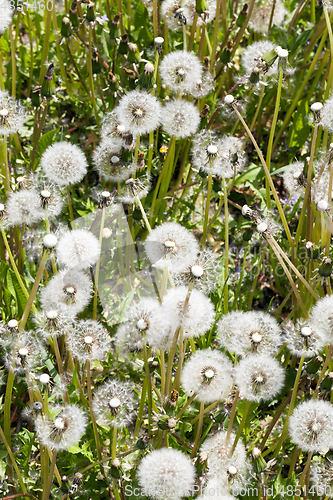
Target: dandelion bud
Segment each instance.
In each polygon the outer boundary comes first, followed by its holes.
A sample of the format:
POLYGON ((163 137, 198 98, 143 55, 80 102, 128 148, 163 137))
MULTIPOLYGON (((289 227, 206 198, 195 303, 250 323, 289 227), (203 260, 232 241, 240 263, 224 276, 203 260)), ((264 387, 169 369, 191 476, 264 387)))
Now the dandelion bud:
POLYGON ((69 18, 67 17, 65 17, 62 19, 61 32, 62 37, 66 38, 70 38, 73 32, 71 27, 71 23, 69 18))
POLYGON ((317 373, 321 366, 324 360, 323 359, 321 356, 315 356, 317 357, 313 358, 306 364, 305 369, 308 374, 313 375, 317 373))
POLYGON ((306 251, 309 258, 309 259, 314 260, 318 259, 320 255, 320 252, 321 250, 319 246, 315 244, 310 241, 307 241, 305 245, 306 251))
POLYGON ((54 248, 57 244, 57 237, 53 234, 48 234, 44 236, 43 241, 43 245, 45 249, 50 249, 54 248))
POLYGON ((138 48, 137 44, 129 42, 128 45, 128 61, 131 63, 139 64, 141 57, 138 48))
POLYGON ((96 15, 94 9, 94 4, 93 2, 88 0, 87 10, 85 19, 87 24, 94 23, 96 18, 96 15))
POLYGON ((69 18, 71 22, 73 27, 76 28, 79 26, 79 21, 77 9, 77 0, 74 0, 71 5, 69 14, 69 18))
POLYGON ((333 372, 331 371, 332 372, 328 372, 327 375, 322 381, 320 385, 321 389, 326 392, 330 392, 332 390, 333 382, 333 372))
POLYGON ((231 95, 229 94, 225 96, 224 101, 227 104, 232 104, 234 101, 234 97, 231 95))
POLYGON ((127 34, 125 33, 121 38, 118 49, 118 53, 121 55, 124 55, 128 53, 128 45, 129 39, 127 34))
POLYGON ((55 93, 55 86, 53 78, 54 66, 54 61, 52 60, 48 67, 46 72, 44 78, 41 89, 41 95, 47 98, 48 98, 52 97, 55 93))
POLYGON ((207 3, 206 0, 196 0, 195 5, 195 9, 197 13, 198 14, 200 15, 205 13, 208 9, 207 3))
POLYGON ((92 51, 92 73, 95 74, 100 74, 102 70, 101 63, 100 65, 98 51, 94 48, 92 51))
POLYGON ((149 446, 150 438, 149 436, 145 436, 143 437, 138 439, 136 443, 135 444, 135 448, 139 450, 145 450, 149 446))
POLYGON ((175 407, 177 403, 179 395, 179 392, 175 390, 172 390, 170 396, 168 403, 170 407, 175 407))
POLYGON ((175 429, 177 425, 177 420, 174 418, 167 415, 161 415, 158 421, 158 427, 163 430, 166 430, 175 429))
POLYGON ((259 474, 263 472, 268 464, 266 462, 262 456, 261 450, 259 448, 255 447, 252 451, 252 459, 253 457, 252 463, 255 473, 259 474))
POLYGON ((249 79, 252 84, 257 84, 259 82, 260 78, 260 68, 256 67, 255 67, 252 72, 249 78, 249 79))
POLYGON ((111 463, 110 474, 112 478, 116 479, 120 479, 122 475, 121 464, 119 458, 115 458, 111 463))
POLYGON ((317 204, 317 209, 320 211, 327 211, 329 206, 327 201, 325 200, 320 200, 317 204))
POLYGON ((318 269, 318 272, 320 276, 324 278, 328 278, 332 273, 332 262, 331 258, 327 257, 324 257, 322 262, 318 269))
POLYGON ((153 87, 155 83, 154 72, 154 66, 151 62, 147 62, 144 67, 144 71, 140 74, 138 82, 140 86, 144 88, 149 89, 153 87))
POLYGON ((242 27, 244 23, 247 16, 248 10, 248 3, 245 3, 242 8, 240 12, 236 21, 236 25, 239 27, 242 27))
POLYGON ((282 47, 278 46, 279 47, 276 47, 271 50, 263 55, 262 58, 263 61, 266 65, 267 69, 271 67, 274 64, 278 57, 278 52, 281 50, 283 50, 282 47))

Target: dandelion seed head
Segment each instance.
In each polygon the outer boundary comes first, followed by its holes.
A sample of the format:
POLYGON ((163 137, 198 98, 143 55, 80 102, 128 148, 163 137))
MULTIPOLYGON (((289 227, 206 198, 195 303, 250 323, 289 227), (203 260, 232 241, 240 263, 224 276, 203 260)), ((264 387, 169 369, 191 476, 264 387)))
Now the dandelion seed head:
POLYGON ((93 410, 97 418, 103 425, 107 425, 119 427, 128 427, 132 422, 134 418, 137 405, 137 401, 131 383, 127 382, 122 382, 118 380, 112 380, 105 382, 95 391, 93 399, 93 410))
POLYGON ((196 82, 195 86, 191 93, 194 98, 197 99, 204 97, 211 93, 211 92, 214 88, 214 79, 212 75, 209 71, 204 71, 200 79, 196 82))
POLYGON ((322 339, 325 345, 333 343, 333 315, 332 311, 333 305, 333 296, 327 295, 327 296, 317 301, 311 312, 311 324, 315 325, 315 329, 318 334, 322 339))
POLYGON ((201 452, 205 452, 208 457, 208 465, 210 477, 221 477, 225 475, 229 467, 234 467, 243 472, 247 467, 245 447, 241 441, 238 442, 233 453, 231 452, 233 443, 235 439, 235 435, 231 432, 230 439, 227 445, 226 440, 227 432, 221 431, 210 437, 205 439, 201 447, 201 452))
POLYGON ((199 250, 198 244, 191 232, 179 224, 172 222, 166 222, 153 229, 145 241, 145 250, 148 258, 155 267, 163 270, 166 265, 172 272, 182 272, 195 258, 199 250), (172 244, 170 247, 170 241, 172 244))
POLYGON ((75 359, 84 364, 88 360, 96 360, 101 361, 106 358, 107 352, 111 350, 111 339, 108 332, 101 323, 95 320, 81 320, 74 322, 69 326, 67 338, 67 347, 75 359))
POLYGON ((78 183, 86 175, 88 164, 84 154, 79 147, 68 142, 62 141, 63 142, 58 142, 48 147, 43 154, 41 158, 41 166, 47 178, 55 183, 59 186, 67 186, 78 183))
POLYGON ((172 448, 164 448, 152 451, 143 458, 139 465, 137 472, 138 481, 144 493, 157 500, 164 496, 171 500, 179 499, 185 496, 189 496, 191 491, 194 486, 195 476, 195 469, 189 457, 180 451, 172 448))
POLYGON ((177 138, 185 138, 190 136, 196 132, 200 123, 200 116, 199 112, 193 103, 177 99, 178 100, 173 100, 166 103, 163 109, 163 121, 162 125, 164 130, 171 136, 175 136, 177 138))
MULTIPOLYGON (((275 46, 272 42, 267 40, 265 41, 261 41, 255 42, 248 46, 244 51, 242 55, 242 65, 244 69, 246 74, 252 73, 256 68, 262 69, 267 65, 262 62, 263 55, 273 50, 275 46)), ((268 76, 271 76, 277 73, 278 69, 278 63, 277 59, 271 67, 264 73, 268 76)))
POLYGON ((115 339, 115 343, 118 349, 123 352, 128 351, 132 352, 141 351, 145 342, 149 340, 152 341, 157 334, 158 338, 163 332, 167 336, 169 329, 166 322, 161 323, 155 313, 160 310, 160 305, 158 300, 151 298, 144 298, 137 302, 133 303, 127 311, 123 323, 118 327, 115 339))
POLYGON ((44 311, 49 311, 50 309, 61 310, 64 315, 71 317, 75 316, 85 308, 90 301, 92 290, 92 285, 90 280, 84 272, 72 269, 69 271, 65 270, 61 271, 55 276, 53 276, 47 286, 41 290, 40 300, 44 311))
POLYGON ((50 249, 54 248, 57 244, 58 239, 57 239, 56 235, 52 234, 46 234, 43 239, 43 243, 44 247, 50 249))
POLYGON ((131 161, 122 160, 122 150, 123 140, 118 137, 107 137, 101 141, 101 142, 93 152, 93 161, 96 169, 102 178, 114 182, 121 182, 129 178, 135 172, 135 164, 131 161))
POLYGON ((312 320, 297 319, 296 323, 290 322, 284 328, 284 334, 288 349, 290 350, 291 354, 300 357, 304 355, 305 358, 311 358, 318 354, 323 348, 325 344, 324 338, 312 320))
POLYGON ((83 229, 75 229, 64 234, 60 239, 57 246, 57 254, 59 262, 70 268, 76 267, 78 269, 83 269, 88 268, 97 262, 100 255, 100 248, 98 240, 91 231, 83 229))
POLYGON ((41 443, 51 449, 59 451, 60 450, 68 450, 68 448, 78 443, 84 433, 87 426, 87 418, 84 413, 79 407, 72 405, 68 405, 62 406, 58 405, 50 408, 52 411, 52 415, 56 414, 56 416, 53 420, 50 414, 44 415, 38 415, 35 421, 36 434, 41 443))
POLYGON ((170 289, 163 298, 162 305, 170 314, 175 329, 180 325, 183 329, 183 333, 184 337, 191 338, 199 337, 211 328, 215 317, 215 312, 213 304, 209 298, 204 295, 204 293, 198 290, 192 290, 185 311, 184 310, 186 300, 188 292, 188 288, 185 286, 180 286, 175 288, 170 289))
POLYGON ((43 364, 42 347, 42 342, 34 336, 34 332, 32 330, 20 332, 18 335, 18 330, 12 331, 13 332, 5 337, 1 341, 5 348, 4 357, 4 364, 8 370, 20 376, 25 376, 26 371, 30 373, 35 369, 39 367, 43 364))
POLYGON ((241 360, 235 369, 235 381, 242 396, 248 400, 258 402, 270 400, 280 392, 283 387, 285 378, 284 370, 275 358, 266 354, 249 354, 247 357, 241 360))
POLYGON ((120 122, 114 109, 112 112, 105 114, 102 121, 101 134, 102 142, 106 139, 115 139, 115 144, 119 138, 121 141, 119 145, 125 149, 132 149, 134 145, 134 139, 132 133, 128 130, 127 130, 125 125, 120 122))
POLYGON ((201 402, 206 403, 211 403, 218 400, 223 399, 227 396, 231 389, 233 381, 232 375, 233 371, 232 363, 227 358, 227 357, 218 351, 209 349, 196 351, 184 365, 182 373, 182 379, 181 383, 184 390, 189 397, 197 393, 196 399, 201 402))
POLYGON ((268 354, 275 355, 282 344, 281 330, 279 325, 275 319, 271 315, 255 311, 244 312, 240 311, 234 311, 223 316, 218 325, 218 341, 221 346, 241 356, 245 356, 250 353, 268 354))
MULTIPOLYGON (((25 110, 19 102, 9 95, 9 93, 5 90, 0 90, 0 135, 8 136, 8 135, 16 133, 23 127, 27 117, 25 110)), ((10 9, 1 8, 0 31, 0 37, 3 33, 2 29, 5 29, 9 26, 4 26, 8 23, 8 25, 11 23, 11 19, 14 11, 10 9)))
POLYGON ((294 410, 289 421, 289 432, 292 440, 302 451, 315 452, 320 452, 329 449, 333 447, 333 405, 327 401, 315 400, 311 400, 300 403, 294 410))
POLYGON ((25 189, 11 193, 8 199, 6 209, 8 222, 11 226, 15 226, 25 224, 30 226, 38 222, 44 218, 44 213, 40 207, 39 195, 34 189, 25 189))
POLYGON ((153 131, 161 124, 161 106, 157 98, 144 91, 137 90, 133 90, 121 98, 119 105, 115 108, 115 112, 120 122, 134 135, 143 135, 153 131))
POLYGON ((160 64, 159 69, 161 78, 165 85, 166 85, 172 90, 176 92, 187 93, 193 93, 197 83, 202 78, 202 66, 198 57, 191 52, 177 50, 164 56, 160 64))
POLYGON ((149 192, 150 186, 150 182, 149 177, 144 175, 139 178, 138 177, 134 179, 132 178, 128 179, 125 183, 125 187, 121 192, 119 196, 119 201, 125 204, 132 204, 136 202, 136 200, 141 199, 146 197, 149 192))
POLYGON ((303 168, 304 166, 302 162, 297 161, 287 166, 283 173, 283 177, 284 185, 288 191, 290 195, 295 195, 299 196, 304 195, 304 188, 306 184, 306 180, 303 173, 303 168))
MULTIPOLYGON (((189 0, 163 0, 161 8, 161 15, 170 30, 178 30, 182 28, 182 23, 179 18, 180 10, 182 15, 180 19, 185 19, 188 26, 192 26, 196 11, 195 5, 195 1, 189 0)), ((207 0, 207 8, 205 12, 197 17, 197 25, 205 24, 213 21, 216 14, 216 2, 213 0, 207 0)))
MULTIPOLYGON (((249 27, 258 33, 267 33, 272 10, 273 2, 272 0, 257 0, 254 7, 249 23, 249 27)), ((282 24, 286 15, 287 11, 282 0, 276 0, 275 5, 272 25, 276 25, 278 26, 282 24)))

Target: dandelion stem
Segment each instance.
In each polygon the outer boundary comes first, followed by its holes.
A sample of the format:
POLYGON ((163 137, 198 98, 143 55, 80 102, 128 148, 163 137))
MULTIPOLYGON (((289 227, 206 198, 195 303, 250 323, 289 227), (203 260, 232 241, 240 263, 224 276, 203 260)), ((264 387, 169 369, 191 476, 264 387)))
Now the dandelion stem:
MULTIPOLYGON (((89 405, 90 414, 92 422, 97 452, 97 454, 99 461, 102 459, 101 447, 99 439, 98 431, 95 417, 92 406, 92 394, 91 379, 90 362, 88 359, 86 362, 87 382, 87 386, 89 405)), ((103 475, 104 473, 102 466, 99 467, 101 471, 103 475)))
POLYGON ((74 215, 71 200, 71 198, 69 186, 66 186, 66 191, 68 204, 70 217, 71 222, 75 221, 74 220, 74 215))
POLYGON ((229 262, 229 220, 228 201, 227 186, 225 178, 223 178, 224 205, 225 211, 225 237, 224 260, 225 278, 224 293, 224 314, 228 314, 228 279, 227 281, 229 270, 228 266, 229 262))
POLYGON ((226 444, 227 446, 230 439, 231 434, 234 420, 236 412, 238 401, 239 395, 239 391, 237 390, 235 394, 235 395, 232 407, 229 421, 226 438, 226 444))
MULTIPOLYGON (((100 263, 100 257, 99 257, 96 263, 94 282, 94 286, 95 288, 94 292, 93 305, 93 319, 96 320, 97 316, 97 310, 98 288, 99 279, 100 263)), ((105 221, 105 208, 102 208, 101 219, 99 235, 99 245, 100 251, 102 247, 103 233, 103 232, 105 221)))
POLYGON ((113 461, 116 457, 117 439, 117 426, 115 425, 113 425, 112 442, 112 459, 113 461))
POLYGON ((195 456, 199 447, 203 423, 204 413, 204 403, 202 402, 201 401, 200 406, 199 421, 197 426, 197 430, 195 442, 193 448, 191 455, 191 459, 193 459, 195 456))
POLYGON ((142 419, 146 396, 146 389, 147 385, 146 378, 147 380, 147 376, 146 374, 143 384, 141 395, 140 403, 136 422, 134 433, 134 438, 138 437, 142 419))
POLYGON ((52 456, 52 457, 49 474, 47 485, 43 492, 42 500, 48 500, 49 498, 50 493, 53 481, 54 472, 56 463, 57 451, 58 450, 54 450, 52 456))
POLYGON ((2 168, 3 175, 5 179, 6 193, 7 198, 10 192, 11 192, 10 179, 10 175, 8 166, 7 145, 7 138, 8 137, 4 136, 0 138, 0 160, 2 168))
POLYGON ((284 425, 280 439, 276 447, 275 452, 273 458, 277 458, 278 455, 280 451, 282 445, 285 439, 287 432, 289 423, 289 419, 292 412, 294 408, 296 400, 298 388, 303 365, 304 363, 305 355, 303 354, 300 360, 298 369, 292 393, 291 401, 286 419, 284 425))
POLYGON ((204 221, 203 233, 201 241, 201 243, 204 247, 206 245, 207 233, 209 214, 210 203, 212 184, 212 175, 210 172, 208 179, 208 186, 207 191, 205 208, 204 221))
MULTIPOLYGON (((22 291, 27 299, 29 298, 29 294, 23 282, 20 274, 15 263, 14 258, 12 254, 11 249, 8 242, 6 234, 3 228, 1 228, 1 233, 8 253, 9 257, 13 270, 22 290, 22 291)), ((34 311, 34 307, 33 305, 33 309, 34 311)))
POLYGON ((149 425, 152 425, 152 392, 151 379, 148 361, 147 352, 147 347, 145 343, 144 342, 143 349, 144 363, 145 367, 146 377, 146 381, 148 397, 148 419, 149 425))
MULTIPOLYGON (((2 428, 0 426, 0 434, 4 444, 7 450, 9 457, 17 475, 22 491, 26 494, 27 490, 24 483, 20 472, 18 467, 14 456, 11 449, 10 441, 7 440, 4 432, 2 428)), ((28 495, 31 496, 32 498, 32 495, 28 495)))
POLYGON ((240 437, 244 427, 246 421, 247 415, 249 411, 251 405, 251 401, 247 401, 247 403, 244 411, 243 416, 238 429, 232 448, 231 452, 231 456, 234 453, 235 449, 240 437))
MULTIPOLYGON (((274 136, 277 122, 280 103, 283 75, 283 69, 281 65, 279 72, 279 75, 277 91, 273 118, 270 131, 268 146, 267 150, 266 163, 268 171, 270 171, 271 158, 272 154, 272 149, 274 136)), ((266 175, 266 193, 267 209, 270 211, 271 207, 270 188, 268 178, 266 175)), ((273 3, 272 14, 275 6, 275 0, 273 3)))
POLYGON ((14 28, 12 23, 9 27, 10 45, 11 49, 11 53, 12 73, 12 97, 16 97, 16 64, 15 47, 13 34, 13 30, 14 28))
POLYGON ((36 296, 39 285, 42 278, 43 274, 49 255, 50 251, 46 248, 43 253, 41 261, 36 275, 35 280, 33 285, 26 305, 20 322, 19 329, 24 330, 30 312, 32 308, 36 311, 35 307, 33 305, 34 300, 36 296))
MULTIPOLYGON (((211 404, 207 407, 205 408, 204 413, 204 414, 208 413, 213 409, 220 404, 221 401, 219 400, 211 404)), ((199 415, 198 415, 190 422, 192 426, 193 425, 197 422, 198 418, 199 420, 199 415)))
POLYGON ((197 393, 194 393, 187 401, 180 411, 176 416, 175 419, 178 420, 180 419, 182 415, 195 398, 197 395, 197 393))
MULTIPOLYGON (((309 452, 306 464, 305 465, 304 469, 300 478, 298 485, 299 486, 298 491, 303 487, 304 481, 307 473, 310 467, 312 458, 313 452, 309 452)), ((298 500, 300 497, 300 493, 295 496, 295 500, 298 500)))
POLYGON ((100 125, 98 113, 95 96, 94 85, 92 69, 92 27, 90 24, 89 29, 89 56, 88 54, 89 62, 89 77, 91 94, 95 117, 97 128, 100 129, 100 125))
POLYGON ((318 396, 320 387, 320 383, 321 383, 325 375, 325 373, 329 364, 329 362, 331 359, 331 357, 333 349, 333 344, 330 344, 328 348, 328 349, 325 361, 322 369, 318 379, 314 394, 313 395, 313 399, 316 399, 318 396))
POLYGON ((37 152, 38 145, 41 134, 45 120, 48 108, 48 101, 44 102, 44 107, 45 105, 43 112, 39 125, 38 126, 37 120, 37 116, 36 114, 35 121, 36 119, 35 126, 36 124, 35 132, 33 136, 33 147, 32 152, 30 158, 30 164, 29 169, 32 170, 34 169, 34 165, 37 152))

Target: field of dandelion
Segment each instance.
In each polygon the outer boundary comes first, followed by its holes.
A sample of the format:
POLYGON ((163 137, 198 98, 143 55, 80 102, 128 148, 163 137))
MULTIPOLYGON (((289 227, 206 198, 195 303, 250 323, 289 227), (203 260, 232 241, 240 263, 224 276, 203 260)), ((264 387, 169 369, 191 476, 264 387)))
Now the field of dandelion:
POLYGON ((333 499, 333 300, 332 295, 333 94, 333 9, 328 0, 146 0, 0 0, 0 499, 174 500, 195 499, 281 500, 285 498, 323 500, 333 499))

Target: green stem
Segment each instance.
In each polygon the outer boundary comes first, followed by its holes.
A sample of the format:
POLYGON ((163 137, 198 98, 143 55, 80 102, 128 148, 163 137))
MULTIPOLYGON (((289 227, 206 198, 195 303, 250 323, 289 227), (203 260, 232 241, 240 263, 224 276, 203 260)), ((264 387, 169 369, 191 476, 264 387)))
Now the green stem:
POLYGON ((232 407, 229 421, 226 438, 226 446, 227 446, 230 439, 231 434, 237 406, 239 397, 239 391, 237 390, 235 394, 235 396, 232 407))
MULTIPOLYGON (((21 488, 24 494, 27 494, 27 490, 25 486, 24 482, 14 456, 11 449, 10 440, 9 443, 5 436, 5 434, 1 427, 0 428, 0 435, 3 441, 8 453, 9 457, 17 475, 21 488)), ((37 498, 32 495, 27 495, 33 498, 37 498)))
MULTIPOLYGON (((96 264, 95 273, 94 286, 95 286, 93 302, 93 319, 96 320, 97 316, 97 311, 98 289, 99 277, 100 265, 100 256, 96 264)), ((101 251, 102 246, 103 232, 105 220, 105 208, 102 208, 101 221, 99 236, 99 247, 101 251)))
POLYGON ((98 130, 100 129, 100 123, 98 113, 95 96, 94 85, 92 69, 92 27, 90 24, 89 29, 89 56, 88 54, 89 62, 89 77, 91 94, 95 117, 96 122, 98 130))
POLYGON ((8 137, 4 136, 0 138, 0 161, 4 178, 5 178, 6 193, 6 197, 8 197, 9 193, 11 192, 10 179, 10 174, 8 166, 7 145, 7 138, 8 137))
POLYGON ((49 499, 52 485, 56 462, 57 452, 57 450, 54 450, 52 456, 51 464, 50 469, 47 485, 43 492, 42 499, 43 500, 47 500, 49 499))
MULTIPOLYGON (((9 257, 13 270, 22 290, 22 291, 27 299, 29 299, 29 294, 23 282, 20 274, 19 273, 12 254, 11 249, 8 242, 6 234, 3 228, 1 226, 1 232, 9 257)), ((33 305, 32 307, 35 312, 35 309, 33 305)))
MULTIPOLYGON (((48 102, 46 101, 42 116, 40 122, 39 126, 38 127, 37 120, 35 123, 36 128, 35 129, 35 133, 33 137, 33 147, 32 152, 30 158, 30 162, 29 169, 32 170, 34 169, 34 165, 37 152, 37 149, 42 130, 45 120, 48 108, 48 102)), ((36 120, 37 114, 36 115, 35 120, 36 120)))
POLYGON ((210 172, 208 179, 208 186, 207 191, 205 208, 204 221, 203 233, 201 241, 201 243, 204 247, 206 245, 207 231, 209 215, 210 201, 211 197, 212 183, 212 175, 210 172))
POLYGON ((35 312, 36 310, 33 304, 34 300, 36 296, 40 282, 42 278, 43 274, 49 254, 49 250, 45 249, 43 253, 41 261, 36 275, 35 280, 33 285, 26 305, 19 325, 19 330, 24 330, 30 312, 33 307, 35 312))
POLYGON ((232 455, 235 449, 240 437, 244 427, 246 421, 247 415, 249 411, 251 405, 251 401, 248 401, 245 408, 242 419, 239 426, 234 442, 232 447, 231 454, 232 455))
POLYGON ((112 459, 113 461, 116 457, 117 439, 117 426, 115 425, 113 426, 112 443, 112 459))
POLYGON ((239 112, 235 104, 233 102, 232 106, 243 125, 253 144, 256 150, 263 167, 271 189, 274 198, 285 230, 287 235, 288 241, 291 248, 293 248, 293 241, 286 218, 273 182, 269 171, 266 164, 265 160, 257 143, 255 139, 243 118, 239 112))
MULTIPOLYGON (((92 422, 95 441, 96 445, 98 460, 100 461, 102 458, 101 447, 99 439, 98 431, 95 416, 92 407, 92 394, 91 379, 90 362, 88 359, 86 362, 87 382, 87 386, 89 405, 90 414, 92 422)), ((100 466, 100 470, 104 476, 104 471, 102 466, 100 466)))
POLYGON ((49 47, 51 31, 51 24, 52 10, 47 9, 46 16, 46 20, 44 38, 43 46, 42 57, 40 64, 40 70, 39 85, 42 85, 43 80, 46 72, 47 60, 49 47))
POLYGON ((229 220, 228 201, 227 186, 225 178, 223 178, 224 205, 225 211, 225 238, 224 261, 224 267, 225 271, 224 282, 225 282, 224 289, 224 314, 228 314, 228 280, 229 266, 228 268, 229 260, 229 220))
POLYGON ((305 357, 304 353, 300 360, 298 369, 293 389, 291 398, 291 402, 289 408, 286 420, 285 421, 282 433, 279 441, 276 447, 275 452, 273 458, 277 458, 277 457, 285 439, 287 433, 289 422, 290 417, 295 405, 300 378, 305 357))
MULTIPOLYGON (((313 452, 309 452, 306 464, 303 471, 298 484, 299 488, 298 488, 300 491, 303 486, 305 478, 307 473, 310 468, 313 452)), ((297 500, 300 498, 300 494, 298 494, 295 496, 295 500, 297 500)))
MULTIPOLYGON (((267 167, 270 172, 270 168, 272 152, 273 141, 277 122, 280 103, 281 95, 282 84, 283 74, 283 70, 282 66, 280 67, 278 84, 276 98, 274 113, 271 127, 267 151, 266 162, 267 167)), ((266 179, 266 193, 267 209, 270 211, 271 207, 270 188, 267 176, 266 179)))
POLYGON ((12 23, 9 27, 10 42, 11 52, 12 75, 12 97, 15 98, 16 96, 16 62, 15 47, 13 35, 13 25, 12 23))
POLYGON ((68 204, 70 217, 71 222, 75 221, 74 220, 74 215, 72 205, 71 199, 70 190, 69 186, 66 186, 66 191, 68 204))
POLYGON ((203 423, 204 413, 204 403, 202 402, 201 401, 200 406, 199 421, 197 427, 197 431, 195 441, 191 455, 191 459, 193 459, 195 456, 199 447, 200 440, 203 423))

